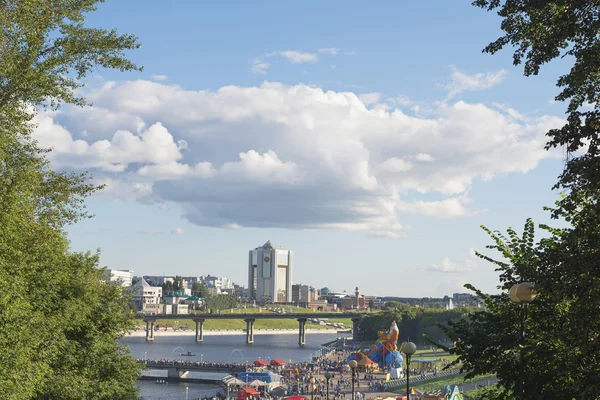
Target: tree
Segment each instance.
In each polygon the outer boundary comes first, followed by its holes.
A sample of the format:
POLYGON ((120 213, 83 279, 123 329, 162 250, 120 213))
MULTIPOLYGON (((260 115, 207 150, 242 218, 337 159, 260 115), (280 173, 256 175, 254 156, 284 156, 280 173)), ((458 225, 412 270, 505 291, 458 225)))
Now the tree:
POLYGON ((172 289, 176 292, 180 292, 184 291, 185 288, 183 282, 183 277, 179 276, 176 276, 174 280, 172 289))
POLYGON ((135 383, 140 371, 134 360, 116 340, 133 327, 133 315, 128 310, 128 297, 118 286, 111 284, 98 267, 98 255, 71 253, 63 227, 88 216, 83 205, 84 199, 99 188, 88 183, 89 175, 52 171, 46 156, 47 150, 39 148, 30 135, 33 128, 32 119, 39 107, 59 107, 62 103, 84 104, 84 100, 76 96, 74 89, 80 87, 86 74, 98 66, 125 70, 138 68, 123 56, 123 51, 138 47, 135 37, 104 30, 83 27, 84 14, 94 10, 98 1, 0 0, 0 7, 0 55, 0 311, 0 390, 4 399, 136 399, 135 383))
POLYGON ((200 282, 195 282, 192 286, 192 294, 205 299, 209 297, 209 293, 208 289, 204 283, 200 282))
POLYGON ((456 346, 447 350, 459 357, 453 364, 459 364, 469 378, 477 375, 495 372, 500 380, 500 389, 493 398, 488 392, 487 399, 514 399, 520 390, 520 351, 525 352, 525 390, 528 399, 559 398, 571 398, 580 399, 595 398, 600 391, 600 383, 591 378, 600 374, 600 295, 600 274, 597 267, 600 256, 600 229, 595 222, 595 210, 582 209, 570 215, 571 227, 558 229, 542 226, 551 236, 534 243, 534 226, 532 220, 527 220, 522 237, 509 227, 507 237, 498 232, 487 231, 494 243, 487 247, 498 251, 504 259, 499 260, 477 253, 478 256, 494 264, 500 275, 500 284, 503 294, 491 296, 483 294, 471 285, 466 285, 485 300, 485 310, 471 313, 468 319, 449 323, 443 328, 456 346), (519 342, 520 329, 518 307, 511 302, 506 293, 513 284, 525 281, 534 282, 539 295, 529 307, 525 324, 525 345, 521 348, 519 342))
POLYGON ((562 91, 555 97, 557 101, 567 101, 567 122, 562 128, 549 130, 546 149, 562 146, 567 152, 567 162, 555 188, 564 190, 567 194, 553 211, 553 217, 560 218, 575 210, 591 196, 597 200, 600 189, 600 64, 598 60, 600 56, 600 0, 555 0, 539 1, 517 0, 475 0, 473 4, 489 11, 496 10, 503 19, 501 25, 504 35, 488 45, 483 52, 494 54, 508 45, 514 47, 513 62, 518 65, 524 62, 524 72, 526 76, 537 75, 543 65, 559 57, 574 61, 569 72, 559 77, 557 85, 562 91))

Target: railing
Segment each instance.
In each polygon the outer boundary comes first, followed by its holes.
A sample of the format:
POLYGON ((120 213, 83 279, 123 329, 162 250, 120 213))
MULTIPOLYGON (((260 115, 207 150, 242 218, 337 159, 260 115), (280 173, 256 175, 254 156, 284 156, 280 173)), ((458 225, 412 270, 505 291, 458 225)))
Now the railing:
POLYGON ((149 368, 161 369, 178 368, 183 368, 191 370, 219 371, 228 372, 244 372, 249 366, 246 364, 210 362, 198 362, 186 360, 149 360, 137 359, 137 362, 145 365, 149 368))
MULTIPOLYGON (((420 375, 410 376, 410 383, 418 383, 433 380, 440 378, 457 375, 459 375, 461 370, 455 369, 453 370, 441 371, 436 374, 420 375)), ((399 378, 383 383, 382 388, 386 390, 399 387, 406 386, 407 378, 399 378)))

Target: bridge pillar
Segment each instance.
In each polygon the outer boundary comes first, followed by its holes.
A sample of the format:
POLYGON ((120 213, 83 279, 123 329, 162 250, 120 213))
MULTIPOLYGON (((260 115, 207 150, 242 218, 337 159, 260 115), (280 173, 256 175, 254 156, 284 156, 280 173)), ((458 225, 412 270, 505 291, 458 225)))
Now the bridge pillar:
POLYGON ((202 343, 203 341, 203 323, 206 321, 203 319, 196 319, 195 321, 194 319, 196 326, 196 330, 195 341, 198 343, 202 343))
POLYGON ((254 342, 254 334, 253 330, 255 319, 243 319, 246 323, 246 343, 249 344, 253 344, 254 342))
POLYGON ((168 370, 168 377, 171 378, 184 378, 188 375, 189 371, 182 371, 175 368, 171 368, 169 369, 168 370))
POLYGON ((146 320, 146 341, 154 341, 154 326, 155 320, 146 320))
POLYGON ((351 319, 353 324, 352 330, 353 340, 358 340, 358 328, 361 317, 355 317, 351 319))
POLYGON ((305 336, 305 326, 307 319, 301 318, 296 320, 299 322, 299 340, 298 344, 303 347, 306 343, 305 336))

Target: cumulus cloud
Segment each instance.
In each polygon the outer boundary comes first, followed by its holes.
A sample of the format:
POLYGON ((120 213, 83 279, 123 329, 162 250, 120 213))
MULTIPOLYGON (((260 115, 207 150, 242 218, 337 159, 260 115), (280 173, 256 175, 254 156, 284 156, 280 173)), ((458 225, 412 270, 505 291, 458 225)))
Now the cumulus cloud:
POLYGON ((498 174, 526 172, 536 167, 539 161, 555 154, 544 150, 545 134, 550 128, 562 125, 563 121, 550 116, 527 117, 505 107, 462 102, 429 104, 426 116, 417 116, 398 106, 383 105, 378 96, 362 97, 350 92, 325 91, 314 87, 266 82, 258 87, 225 86, 215 91, 190 91, 178 86, 140 80, 109 84, 86 94, 95 106, 91 108, 67 108, 60 112, 41 112, 37 118, 38 126, 35 135, 42 145, 55 148, 50 160, 58 168, 89 169, 106 188, 103 194, 115 200, 179 205, 185 218, 198 225, 238 229, 248 227, 281 227, 295 229, 336 229, 363 231, 372 237, 399 237, 405 230, 401 223, 402 213, 417 213, 433 217, 458 218, 482 211, 480 206, 471 204, 467 194, 474 181, 491 179, 498 174), (423 200, 419 195, 434 194, 437 200, 423 200))
MULTIPOLYGON (((330 55, 334 56, 339 53, 340 49, 331 47, 327 48, 321 48, 314 52, 307 52, 296 50, 277 50, 263 55, 256 58, 252 61, 251 71, 258 74, 266 74, 271 65, 267 60, 274 57, 281 57, 291 64, 316 63, 319 59, 319 55, 330 55)), ((332 69, 336 68, 332 65, 332 69)))
POLYGON ((270 64, 261 60, 254 60, 251 69, 252 72, 265 75, 270 66, 270 64))
POLYGON ((445 273, 456 273, 469 272, 478 267, 475 261, 476 257, 474 249, 469 249, 469 257, 462 262, 452 262, 449 257, 444 257, 440 264, 436 264, 426 269, 428 271, 440 272, 445 273))
POLYGON ((286 51, 278 51, 277 53, 285 58, 290 62, 294 64, 300 63, 315 62, 317 61, 317 54, 313 53, 304 52, 288 50, 286 51))
POLYGON ((459 70, 455 66, 451 66, 452 72, 450 82, 438 86, 448 91, 448 99, 452 98, 461 93, 467 91, 482 91, 493 87, 501 83, 505 78, 508 72, 504 69, 493 72, 479 73, 472 75, 467 74, 459 70))
POLYGON ((417 161, 426 162, 430 162, 434 161, 434 159, 430 154, 424 153, 420 153, 416 155, 415 158, 417 161))

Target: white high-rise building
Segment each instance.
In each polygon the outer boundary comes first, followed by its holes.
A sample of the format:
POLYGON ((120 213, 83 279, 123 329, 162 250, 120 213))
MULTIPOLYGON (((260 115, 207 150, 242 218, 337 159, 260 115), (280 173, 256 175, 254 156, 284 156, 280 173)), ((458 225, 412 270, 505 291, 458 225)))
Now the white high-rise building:
POLYGON ((133 271, 129 270, 124 270, 108 269, 105 271, 105 275, 110 278, 110 281, 115 282, 121 286, 126 287, 132 286, 133 271))
POLYGON ((292 251, 274 247, 271 242, 267 241, 263 246, 249 251, 248 278, 249 300, 255 300, 262 303, 268 302, 281 303, 292 303, 292 277, 293 255, 292 251))
POLYGON ((234 289, 234 285, 231 279, 226 277, 222 277, 221 280, 221 289, 224 290, 229 290, 234 289))

